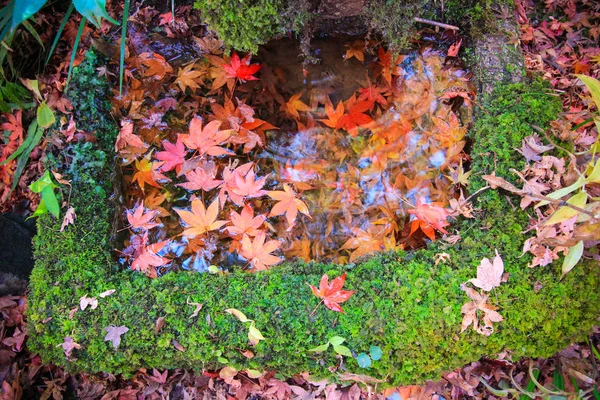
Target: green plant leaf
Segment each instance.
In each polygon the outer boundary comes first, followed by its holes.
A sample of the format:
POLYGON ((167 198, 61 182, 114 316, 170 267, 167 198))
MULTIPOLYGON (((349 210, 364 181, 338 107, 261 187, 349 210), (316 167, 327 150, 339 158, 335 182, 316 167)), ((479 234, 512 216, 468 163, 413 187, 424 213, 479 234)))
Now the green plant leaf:
POLYGON ((352 357, 352 354, 349 348, 345 346, 341 345, 334 345, 333 348, 335 352, 341 355, 345 356, 352 357))
POLYGON ((66 93, 68 89, 68 85, 71 77, 77 52, 79 45, 87 20, 84 16, 81 20, 75 39, 70 60, 67 78, 67 83, 66 83, 64 92, 66 93))
POLYGON ((109 15, 106 10, 106 0, 73 0, 73 3, 77 11, 84 17, 94 24, 97 28, 101 28, 101 19, 105 18, 109 21, 114 24, 118 24, 119 23, 109 15))
POLYGON ((600 81, 594 78, 585 75, 577 74, 576 75, 586 86, 590 92, 593 100, 600 111, 600 81))
POLYGON ((378 346, 370 346, 369 353, 372 360, 376 361, 380 360, 383 354, 381 348, 378 346))
POLYGON ((44 130, 38 127, 37 123, 34 119, 28 128, 28 136, 32 136, 32 139, 28 146, 22 152, 18 157, 17 166, 13 174, 13 180, 11 188, 11 192, 15 189, 22 173, 29 160, 29 157, 32 151, 37 145, 40 141, 43 135, 44 130))
POLYGON ((15 0, 14 3, 12 18, 12 24, 11 28, 14 29, 22 22, 26 20, 32 16, 43 7, 47 0, 15 0))
POLYGON ((219 356, 218 358, 217 356, 217 359, 220 363, 225 364, 227 364, 229 362, 228 359, 227 359, 223 357, 219 356))
POLYGON ((328 348, 330 343, 328 341, 327 343, 313 348, 307 351, 314 352, 318 353, 326 351, 328 348))
POLYGON ((74 7, 73 3, 71 3, 64 16, 57 32, 54 40, 51 46, 46 60, 46 64, 48 63, 53 53, 65 27, 74 9, 74 7))
POLYGON ((41 193, 41 197, 45 204, 48 210, 53 215, 58 218, 60 214, 60 207, 57 199, 53 189, 51 186, 47 186, 47 187, 43 189, 41 193))
POLYGON ((120 52, 119 65, 119 95, 122 95, 122 91, 124 74, 124 68, 125 50, 127 30, 127 23, 129 14, 130 0, 125 0, 124 4, 124 8, 121 27, 122 28, 120 52))
POLYGON ((32 36, 36 39, 43 49, 45 49, 44 43, 39 35, 33 26, 27 21, 23 21, 22 23, 23 25, 32 36))
MULTIPOLYGON (((552 225, 569 219, 579 214, 580 212, 568 206, 561 206, 543 225, 552 225)), ((567 200, 567 204, 575 206, 579 208, 583 208, 586 204, 588 195, 585 191, 583 191, 577 194, 576 194, 567 200)))
POLYGON ((578 243, 574 245, 569 248, 567 256, 565 256, 562 267, 562 274, 561 278, 574 268, 582 257, 584 247, 583 245, 583 241, 579 241, 578 243))
POLYGON ((335 336, 330 339, 329 338, 329 343, 330 343, 335 346, 338 345, 340 345, 345 342, 345 339, 339 336, 335 336))
POLYGON ((37 122, 39 126, 45 129, 51 126, 55 123, 56 119, 52 111, 45 101, 38 106, 37 113, 37 122))
POLYGON ((363 353, 359 353, 357 357, 357 361, 360 368, 368 368, 370 367, 372 363, 371 359, 368 354, 363 353))
POLYGON ((50 187, 53 188, 58 187, 52 180, 50 173, 47 169, 42 176, 35 181, 30 184, 29 187, 34 193, 41 193, 46 187, 50 187))

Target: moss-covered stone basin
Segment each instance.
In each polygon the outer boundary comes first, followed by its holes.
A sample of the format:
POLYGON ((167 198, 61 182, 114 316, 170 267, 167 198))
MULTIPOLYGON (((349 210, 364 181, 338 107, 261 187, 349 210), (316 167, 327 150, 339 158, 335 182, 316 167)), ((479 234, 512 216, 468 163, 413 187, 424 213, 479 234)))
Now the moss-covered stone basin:
MULTIPOLYGON (((86 62, 76 68, 70 92, 79 128, 97 133, 99 144, 74 145, 63 155, 71 161, 65 173, 73 184, 73 205, 77 212, 76 224, 60 233, 60 222, 46 216, 38 220, 39 233, 36 239, 36 265, 32 274, 28 310, 30 340, 27 344, 47 362, 52 362, 71 370, 130 374, 141 368, 186 368, 214 370, 227 366, 240 370, 274 370, 285 376, 303 372, 336 380, 348 378, 347 373, 366 375, 392 385, 420 382, 479 358, 506 351, 509 357, 544 357, 580 338, 596 323, 600 308, 600 282, 597 265, 583 262, 561 281, 559 264, 543 268, 528 269, 529 256, 521 254, 529 217, 500 192, 487 189, 475 196, 476 218, 455 223, 462 239, 452 246, 438 241, 417 252, 377 254, 358 264, 288 263, 265 272, 250 274, 243 272, 220 275, 179 272, 152 279, 133 271, 124 271, 112 260, 115 206, 112 196, 113 143, 117 128, 111 118, 109 105, 101 95, 107 93, 106 83, 96 77, 94 53, 90 52, 86 62), (493 292, 490 300, 504 318, 489 337, 470 330, 461 333, 461 306, 469 300, 460 286, 475 276, 482 257, 492 257, 496 249, 502 256, 509 280, 493 292), (345 289, 357 291, 344 305, 345 314, 335 313, 322 307, 310 315, 318 301, 305 283, 315 284, 325 272, 332 278, 347 272, 345 289), (368 369, 359 368, 356 358, 345 356, 342 363, 332 350, 317 354, 308 350, 327 342, 332 336, 341 336, 352 353, 368 352, 371 345, 380 347, 384 355, 368 369), (266 339, 254 347, 248 344, 247 326, 224 311, 234 307, 253 320, 266 339), (105 328, 111 325, 128 327, 117 350, 105 339, 105 328), (98 308, 75 311, 82 296, 96 296, 114 288, 115 293, 99 300, 98 308), (60 345, 68 336, 81 346, 67 359, 60 345), (203 304, 198 316, 190 318, 196 306, 189 303, 203 304), (240 353, 250 347, 255 356, 249 359, 240 353), (449 255, 448 261, 435 263, 441 253, 449 255), (157 329, 157 319, 165 320, 161 329, 157 329)), ((514 150, 531 131, 529 123, 544 127, 557 117, 561 106, 540 81, 499 85, 481 102, 483 109, 469 135, 473 142, 471 193, 485 186, 481 175, 493 173, 512 181, 509 169, 523 167, 521 155, 514 150)))

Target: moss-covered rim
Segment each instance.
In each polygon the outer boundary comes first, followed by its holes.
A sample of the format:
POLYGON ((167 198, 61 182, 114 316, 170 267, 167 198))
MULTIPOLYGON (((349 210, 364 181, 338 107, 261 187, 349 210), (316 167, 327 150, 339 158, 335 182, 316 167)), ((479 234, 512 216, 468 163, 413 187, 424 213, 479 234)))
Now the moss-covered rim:
MULTIPOLYGON (((440 242, 410 254, 379 254, 360 264, 342 265, 289 263, 260 274, 234 273, 227 276, 180 272, 152 280, 139 273, 121 270, 112 262, 110 180, 112 145, 117 130, 109 114, 109 104, 97 93, 106 93, 106 83, 95 76, 95 55, 89 51, 86 62, 76 69, 70 93, 80 128, 98 133, 100 145, 76 145, 65 153, 71 161, 67 174, 73 182, 73 205, 78 216, 75 225, 59 233, 60 222, 46 216, 38 221, 39 233, 36 239, 36 265, 31 277, 28 313, 31 350, 40 354, 44 362, 52 362, 72 370, 131 374, 140 367, 218 369, 226 365, 239 369, 274 370, 286 376, 306 371, 317 376, 339 379, 342 372, 366 374, 396 386, 439 377, 439 373, 506 349, 512 356, 548 356, 584 334, 593 326, 600 310, 600 282, 595 264, 581 264, 561 282, 557 266, 529 270, 527 255, 520 257, 528 215, 512 206, 500 192, 486 190, 477 197, 478 218, 456 222, 463 239, 451 247, 440 242), (501 253, 510 279, 490 296, 504 318, 493 335, 486 338, 472 331, 460 333, 461 307, 468 299, 459 286, 474 276, 481 257, 492 256, 495 248, 501 253), (347 314, 338 314, 321 306, 311 318, 309 315, 318 301, 305 283, 316 284, 323 273, 334 276, 348 272, 346 287, 357 292, 344 305, 347 314), (384 356, 367 370, 360 368, 354 358, 344 357, 343 368, 332 350, 319 355, 307 351, 335 335, 345 337, 347 346, 355 353, 366 352, 372 344, 382 348, 384 356), (254 320, 266 340, 252 348, 247 341, 247 326, 223 311, 235 307, 254 320), (98 309, 70 313, 83 295, 95 296, 112 288, 117 292, 99 301, 98 309), (104 328, 110 325, 129 327, 117 351, 104 338, 104 328), (82 346, 68 361, 59 345, 68 335, 82 346), (435 266, 434 255, 445 251, 452 261, 435 266), (187 302, 204 304, 198 317, 188 318, 195 308, 187 302), (240 353, 250 348, 256 356, 249 360, 240 353), (164 318, 164 327, 156 334, 156 319, 164 318), (176 350, 172 341, 177 341, 186 351, 176 350), (536 292, 534 284, 543 288, 536 292)), ((524 164, 514 149, 530 131, 529 122, 544 127, 557 116, 561 105, 546 93, 546 86, 539 82, 500 86, 483 102, 485 108, 470 135, 474 139, 471 192, 483 187, 482 174, 493 172, 510 180, 509 169, 524 164)))

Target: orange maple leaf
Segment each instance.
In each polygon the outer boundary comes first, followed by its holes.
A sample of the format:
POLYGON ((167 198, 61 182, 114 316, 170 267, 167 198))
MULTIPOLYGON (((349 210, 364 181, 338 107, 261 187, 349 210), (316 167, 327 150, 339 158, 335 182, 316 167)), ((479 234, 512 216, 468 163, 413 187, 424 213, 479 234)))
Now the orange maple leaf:
POLYGON ((192 238, 210 231, 215 230, 227 223, 227 221, 220 220, 216 221, 219 211, 219 201, 217 197, 206 210, 202 200, 197 198, 192 201, 191 212, 186 210, 178 209, 173 208, 179 215, 182 220, 189 226, 182 234, 187 237, 192 238))
POLYGON ((350 44, 344 44, 348 48, 346 52, 344 61, 348 60, 353 57, 357 59, 362 62, 364 62, 364 53, 366 46, 365 40, 356 40, 350 44))
POLYGON ((196 64, 192 63, 183 68, 179 68, 178 74, 177 78, 174 83, 178 85, 183 93, 185 93, 186 89, 189 88, 193 91, 198 88, 202 81, 201 77, 207 72, 203 70, 194 69, 196 64))
POLYGON ((328 118, 329 119, 323 119, 319 121, 336 130, 342 128, 342 119, 345 113, 344 106, 342 101, 340 101, 334 111, 332 103, 328 101, 325 105, 325 112, 328 118))
POLYGON ((281 109, 296 120, 300 120, 299 111, 306 112, 311 110, 310 106, 301 101, 300 98, 303 93, 299 93, 290 97, 290 98, 285 104, 281 106, 281 109))
MULTIPOLYGON (((336 312, 345 313, 340 305, 340 303, 347 301, 356 291, 351 291, 341 290, 345 282, 346 276, 346 272, 344 274, 334 279, 329 284, 329 278, 327 274, 325 274, 321 277, 319 288, 313 286, 308 284, 314 295, 321 299, 321 302, 328 308, 336 312)), ((313 312, 316 311, 316 307, 313 312)))
POLYGON ((380 232, 375 232, 370 228, 366 231, 359 228, 353 228, 352 231, 354 236, 345 242, 341 249, 353 249, 349 261, 352 262, 358 258, 371 253, 385 250, 386 248, 384 235, 380 232))
POLYGON ((254 237, 259 233, 259 229, 267 218, 263 215, 254 216, 254 212, 252 208, 249 204, 246 204, 239 215, 236 211, 231 211, 230 218, 232 225, 225 228, 231 236, 247 235, 254 237))
POLYGON ((160 177, 163 177, 157 169, 163 164, 150 162, 148 158, 144 157, 141 161, 137 160, 135 162, 136 173, 133 176, 133 182, 137 182, 139 186, 142 191, 144 190, 146 184, 159 188, 162 186, 155 181, 160 177))
POLYGON ((269 254, 280 247, 281 243, 275 240, 270 240, 265 243, 266 235, 264 231, 258 231, 253 241, 248 235, 244 235, 241 241, 241 256, 248 260, 251 266, 258 271, 265 270, 270 266, 274 265, 282 261, 282 258, 269 254))
POLYGON ((372 118, 363 113, 373 108, 373 101, 357 101, 354 95, 346 102, 347 114, 340 119, 339 123, 352 137, 356 137, 358 134, 358 128, 366 125, 372 122, 372 118))
POLYGON ((232 155, 232 151, 219 146, 229 139, 231 133, 229 130, 219 131, 219 128, 221 124, 219 121, 210 121, 203 129, 203 122, 201 117, 194 117, 190 123, 189 128, 189 134, 181 135, 183 143, 190 149, 197 150, 201 155, 206 154, 213 156, 232 155))
POLYGON ((169 63, 166 61, 164 57, 157 53, 145 52, 147 53, 142 53, 137 57, 137 61, 141 64, 147 67, 147 69, 144 73, 144 76, 148 77, 152 76, 158 80, 162 80, 167 73, 172 73, 173 70, 169 63))
POLYGON ((278 201, 271 210, 269 216, 277 216, 283 214, 285 214, 289 226, 287 230, 288 232, 293 228, 298 212, 300 212, 311 218, 307 205, 302 201, 297 198, 295 193, 289 185, 284 184, 284 191, 269 191, 267 195, 274 200, 278 201))

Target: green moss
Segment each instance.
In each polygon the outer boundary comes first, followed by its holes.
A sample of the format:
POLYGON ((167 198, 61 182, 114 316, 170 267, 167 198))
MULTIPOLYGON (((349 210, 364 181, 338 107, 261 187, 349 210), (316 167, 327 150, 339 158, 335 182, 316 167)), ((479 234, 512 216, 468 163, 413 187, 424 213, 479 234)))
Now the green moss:
MULTIPOLYGON (((463 239, 452 247, 439 242, 417 252, 377 255, 361 263, 344 266, 316 263, 290 263, 256 275, 239 272, 225 276, 182 272, 152 280, 139 273, 119 270, 111 259, 111 204, 107 195, 98 195, 98 185, 110 194, 110 184, 105 178, 110 172, 111 147, 104 147, 107 156, 100 156, 102 147, 91 152, 71 173, 84 168, 73 188, 73 203, 78 216, 75 225, 59 232, 60 222, 46 215, 39 220, 39 233, 36 239, 36 265, 32 275, 28 309, 29 347, 44 359, 72 370, 131 374, 140 367, 215 369, 223 366, 218 357, 225 357, 231 366, 241 369, 275 370, 287 377, 305 370, 316 376, 337 379, 331 368, 339 364, 332 351, 316 354, 307 351, 336 335, 346 338, 348 347, 356 353, 367 351, 372 344, 383 349, 383 357, 367 370, 361 369, 354 358, 344 357, 345 370, 384 379, 390 384, 397 385, 438 378, 441 373, 484 356, 506 350, 514 357, 545 357, 585 335, 596 322, 600 306, 600 281, 596 264, 583 262, 561 281, 559 266, 527 269, 528 255, 520 257, 528 215, 511 207, 500 192, 488 190, 478 196, 479 218, 455 223, 463 239), (510 279, 492 293, 491 299, 505 319, 488 338, 469 330, 461 334, 461 305, 469 300, 459 286, 474 276, 481 258, 492 256, 495 248, 501 253, 510 279), (311 310, 319 303, 305 283, 317 284, 323 272, 335 276, 348 271, 347 288, 357 291, 344 305, 346 314, 335 313, 322 306, 310 317, 311 310), (256 357, 247 360, 238 350, 248 348, 247 327, 223 310, 234 307, 253 319, 266 339, 252 349, 256 357), (70 320, 69 313, 83 295, 94 296, 108 289, 117 289, 113 295, 100 300, 98 309, 77 311, 70 320), (104 328, 112 324, 129 327, 117 351, 104 339, 104 328), (67 360, 59 346, 68 335, 83 347, 73 352, 74 361, 67 360), (434 266, 434 256, 442 251, 448 253, 452 261, 434 266), (187 301, 204 304, 198 318, 189 318, 193 309, 187 301), (165 318, 164 328, 155 334, 156 318, 165 318), (186 348, 184 353, 174 348, 173 339, 186 348), (536 282, 543 288, 535 291, 536 282)), ((497 170, 498 175, 510 178, 509 168, 520 166, 520 155, 513 150, 530 131, 526 123, 533 122, 543 127, 558 114, 559 107, 539 82, 499 87, 484 103, 484 109, 472 133, 475 143, 472 153, 474 177, 497 170)), ((473 190, 484 184, 475 178, 473 190)), ((108 113, 107 107, 93 112, 108 113)))
POLYGON ((202 11, 202 16, 228 47, 255 53, 260 45, 275 37, 284 34, 283 26, 284 22, 281 18, 284 7, 284 0, 195 0, 194 7, 202 11))

